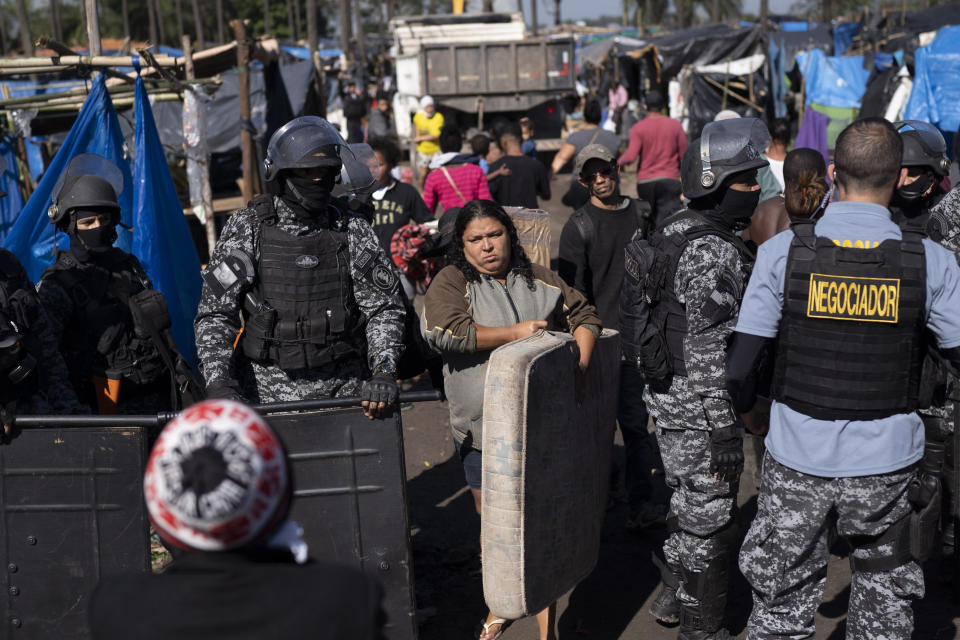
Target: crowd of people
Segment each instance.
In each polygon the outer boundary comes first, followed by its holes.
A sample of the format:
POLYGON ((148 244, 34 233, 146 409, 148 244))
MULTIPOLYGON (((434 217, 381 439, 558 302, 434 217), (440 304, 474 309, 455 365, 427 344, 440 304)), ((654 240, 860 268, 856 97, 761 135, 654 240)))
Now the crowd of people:
MULTIPOLYGON (((456 452, 480 517, 483 379, 492 349, 543 330, 570 332, 579 347, 578 374, 587 370, 601 328, 618 329, 622 343, 617 420, 624 442, 623 472, 631 531, 664 524, 668 535, 656 563, 663 581, 649 612, 661 622, 679 625, 680 640, 723 640, 732 636, 723 626, 730 565, 736 558, 754 593, 747 638, 813 638, 813 620, 825 583, 830 539, 841 535, 853 550, 847 638, 910 638, 913 628, 912 602, 925 594, 921 564, 932 556, 938 530, 952 544, 951 484, 955 378, 960 369, 960 191, 949 187, 945 139, 927 123, 860 119, 840 133, 832 159, 805 148, 790 149, 790 122, 721 115, 690 142, 679 123, 662 114, 665 98, 655 89, 644 95, 645 115, 613 92, 606 111, 589 98, 548 167, 529 118, 499 122, 467 139, 427 95, 413 118, 416 174, 406 181, 386 93, 374 101, 347 82, 343 99, 347 140, 324 118, 301 116, 277 130, 266 147, 265 192, 229 217, 206 268, 195 324, 198 364, 194 373, 176 351, 163 301, 134 257, 114 247, 123 183, 119 169, 95 155, 70 164, 55 191, 50 221, 70 239, 34 290, 14 255, 0 252, 0 364, 10 383, 2 389, 4 438, 11 440, 17 413, 142 413, 189 408, 154 439, 189 445, 200 422, 243 442, 251 428, 268 437, 280 466, 271 473, 283 479, 256 528, 226 543, 200 518, 173 529, 161 516, 219 490, 236 450, 211 445, 162 463, 166 447, 155 448, 145 482, 150 517, 169 545, 186 551, 161 581, 106 582, 94 597, 91 617, 95 637, 121 637, 124 618, 149 616, 130 598, 152 592, 175 610, 156 626, 182 638, 220 618, 238 622, 230 637, 257 637, 263 620, 230 617, 259 596, 241 589, 230 611, 213 604, 227 577, 248 570, 270 585, 282 575, 305 587, 325 579, 320 567, 296 573, 306 554, 285 520, 291 491, 280 439, 244 404, 360 396, 365 415, 375 419, 397 409, 401 357, 412 348, 439 354, 456 452), (551 197, 551 177, 569 163, 574 168, 562 202, 573 210, 561 233, 556 272, 529 261, 507 207, 538 209, 551 197), (741 546, 737 502, 746 430, 763 438, 762 473, 757 513, 741 546), (375 159, 370 197, 334 196, 351 145, 366 141, 375 159), (659 503, 651 484, 652 470, 661 467, 672 497, 659 503), (620 176, 636 163, 636 197, 625 195, 620 176), (179 469, 180 483, 156 472, 158 463, 179 469), (616 108, 621 132, 602 126, 616 108), (410 303, 423 293, 419 317, 410 303)), ((379 593, 362 575, 338 574, 327 607, 292 616, 299 594, 281 588, 247 613, 284 620, 290 633, 343 618, 338 637, 376 637, 379 593)), ((480 624, 479 640, 495 640, 509 623, 491 611, 480 624)), ((556 638, 556 604, 537 614, 540 640, 556 638)))

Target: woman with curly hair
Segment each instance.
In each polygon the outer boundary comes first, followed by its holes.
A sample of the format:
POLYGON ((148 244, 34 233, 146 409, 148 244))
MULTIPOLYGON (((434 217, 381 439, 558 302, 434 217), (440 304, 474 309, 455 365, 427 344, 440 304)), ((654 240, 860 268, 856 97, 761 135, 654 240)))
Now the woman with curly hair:
MULTIPOLYGON (((454 440, 477 511, 481 514, 481 459, 484 384, 488 360, 493 349, 509 342, 527 337, 541 330, 567 331, 572 333, 580 352, 578 375, 586 371, 601 325, 595 310, 580 293, 568 286, 552 271, 531 263, 520 244, 515 226, 502 207, 490 201, 476 199, 466 204, 458 214, 448 255, 449 264, 433 280, 424 300, 422 327, 428 343, 442 355, 444 362, 444 379, 454 440)), ((553 640, 556 608, 554 604, 537 614, 541 640, 553 640)), ((482 623, 481 640, 491 640, 500 637, 507 622, 490 613, 482 623)))

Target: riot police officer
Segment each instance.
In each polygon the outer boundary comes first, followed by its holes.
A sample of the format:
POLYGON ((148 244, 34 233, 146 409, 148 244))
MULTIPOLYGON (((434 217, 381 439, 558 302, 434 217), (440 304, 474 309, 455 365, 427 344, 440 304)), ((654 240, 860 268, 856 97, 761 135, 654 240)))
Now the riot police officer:
POLYGON ((268 195, 259 196, 234 214, 223 229, 207 269, 195 327, 200 365, 210 396, 263 402, 360 395, 371 418, 385 411, 397 399, 396 366, 402 343, 404 308, 398 291, 399 279, 368 223, 351 210, 346 199, 331 195, 338 181, 356 182, 352 175, 341 178, 342 157, 352 153, 334 128, 319 116, 298 117, 277 130, 269 141, 264 165, 268 195))
MULTIPOLYGON (((926 232, 929 237, 948 249, 960 260, 960 214, 943 205, 947 194, 941 185, 942 179, 949 174, 950 162, 946 153, 946 142, 938 129, 929 123, 917 121, 904 121, 893 124, 899 132, 903 146, 902 166, 908 170, 904 184, 895 190, 891 203, 891 211, 900 224, 926 232)), ((957 379, 949 376, 937 355, 928 354, 924 359, 917 411, 923 421, 925 434, 925 450, 922 465, 930 477, 940 476, 944 498, 942 502, 944 513, 942 530, 944 555, 955 554, 955 521, 958 509, 956 466, 957 450, 954 400, 960 392, 957 379)), ((945 573, 953 572, 952 566, 945 573)))
POLYGON ((631 283, 631 252, 637 239, 627 248, 627 276, 621 296, 621 327, 628 353, 635 353, 649 384, 644 398, 655 420, 667 483, 674 491, 667 523, 669 535, 664 545, 663 585, 649 612, 663 622, 680 622, 680 640, 725 639, 731 637, 722 626, 726 603, 728 567, 738 539, 735 517, 739 476, 743 466, 743 424, 731 406, 721 375, 726 341, 737 319, 741 297, 753 257, 736 233, 746 227, 760 197, 757 170, 768 165, 762 154, 769 135, 763 123, 755 119, 736 119, 707 124, 700 138, 690 145, 681 162, 682 193, 690 200, 689 207, 669 217, 641 248, 651 259, 638 258, 652 267, 643 281, 664 283, 654 291, 645 291, 631 283), (648 317, 653 328, 631 326, 640 318, 648 317), (653 341, 642 338, 631 344, 635 336, 654 335, 653 341), (642 306, 658 301, 648 314, 642 306))
POLYGON ((849 125, 836 140, 835 164, 827 168, 836 185, 836 197, 819 221, 802 221, 761 245, 727 359, 728 388, 737 405, 748 406, 754 398, 747 381, 765 344, 777 337, 769 426, 757 515, 743 544, 739 566, 753 589, 754 606, 749 620, 747 638, 813 637, 815 612, 825 583, 830 528, 850 541, 852 577, 847 626, 847 638, 911 638, 913 627, 911 600, 923 596, 923 574, 917 563, 930 551, 930 529, 936 526, 937 478, 920 462, 924 453, 924 427, 917 413, 925 330, 929 330, 945 358, 956 368, 960 363, 960 270, 953 255, 909 225, 900 230, 886 208, 895 189, 903 186, 908 170, 900 166, 903 143, 894 126, 881 118, 867 118, 849 125))
POLYGON ((56 185, 49 214, 52 222, 71 239, 69 249, 57 251, 55 263, 45 271, 38 286, 39 298, 49 318, 52 331, 64 356, 73 388, 79 400, 93 412, 106 413, 154 412, 179 408, 182 404, 180 383, 189 384, 189 369, 177 352, 169 331, 170 319, 162 294, 155 290, 137 258, 113 246, 122 214, 117 200, 123 189, 123 176, 119 168, 107 159, 95 154, 80 154, 72 160, 56 185))
POLYGON ((0 421, 6 431, 14 414, 71 413, 79 410, 76 396, 68 380, 68 374, 56 340, 50 329, 49 320, 25 271, 15 255, 0 248, 0 421))

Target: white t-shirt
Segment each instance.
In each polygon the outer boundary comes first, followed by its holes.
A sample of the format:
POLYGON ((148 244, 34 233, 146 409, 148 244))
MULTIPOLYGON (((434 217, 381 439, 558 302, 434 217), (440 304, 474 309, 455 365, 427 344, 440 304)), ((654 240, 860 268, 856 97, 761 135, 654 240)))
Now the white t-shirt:
POLYGON ((775 160, 765 156, 769 163, 770 170, 780 183, 781 192, 785 191, 785 184, 783 172, 784 160, 775 160))

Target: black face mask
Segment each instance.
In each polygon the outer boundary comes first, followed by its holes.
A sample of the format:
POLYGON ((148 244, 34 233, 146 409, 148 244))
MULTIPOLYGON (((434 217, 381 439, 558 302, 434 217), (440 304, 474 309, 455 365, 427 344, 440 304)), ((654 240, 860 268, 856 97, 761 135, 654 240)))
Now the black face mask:
POLYGON ((905 210, 911 209, 921 205, 927 192, 937 181, 933 171, 927 171, 921 175, 911 184, 898 188, 894 193, 891 204, 905 210))
POLYGON ((761 192, 759 189, 752 191, 739 191, 728 187, 715 207, 721 215, 730 225, 733 229, 738 231, 746 229, 749 225, 751 217, 759 202, 761 192))
POLYGON ((117 239, 116 225, 107 225, 95 228, 83 230, 77 228, 71 235, 71 245, 70 250, 80 261, 86 261, 109 250, 117 239))
POLYGON ((319 215, 326 211, 335 181, 335 176, 332 175, 321 180, 292 176, 286 177, 285 186, 284 199, 291 200, 308 213, 312 215, 319 215))

